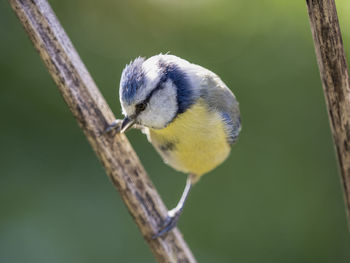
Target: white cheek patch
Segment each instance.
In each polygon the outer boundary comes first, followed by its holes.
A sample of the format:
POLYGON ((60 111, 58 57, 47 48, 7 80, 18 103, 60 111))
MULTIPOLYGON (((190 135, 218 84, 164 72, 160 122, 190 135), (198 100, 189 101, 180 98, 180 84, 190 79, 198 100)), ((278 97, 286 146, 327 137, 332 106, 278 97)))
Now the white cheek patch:
POLYGON ((177 100, 177 95, 176 88, 169 79, 164 85, 164 87, 155 92, 150 100, 146 110, 139 115, 139 120, 142 124, 146 126, 160 129, 166 127, 168 123, 172 121, 176 114, 178 109, 177 100))

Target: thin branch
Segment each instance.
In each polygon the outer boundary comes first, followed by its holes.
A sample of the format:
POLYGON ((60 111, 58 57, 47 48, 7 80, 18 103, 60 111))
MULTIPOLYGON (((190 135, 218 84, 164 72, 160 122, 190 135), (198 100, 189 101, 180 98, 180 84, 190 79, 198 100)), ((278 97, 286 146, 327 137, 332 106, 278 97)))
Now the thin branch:
POLYGON ((329 116, 335 147, 337 153, 344 193, 349 224, 350 227, 350 90, 348 68, 344 51, 341 33, 334 0, 306 0, 315 47, 317 60, 319 68, 329 116))
POLYGON ((160 262, 187 262, 191 263, 196 261, 178 229, 172 231, 164 237, 153 240, 151 237, 157 232, 167 212, 166 208, 148 177, 137 156, 124 135, 101 134, 111 122, 115 119, 111 111, 79 57, 68 37, 61 26, 48 3, 44 0, 8 0, 20 20, 62 94, 64 99, 81 127, 95 152, 103 164, 109 177, 119 192, 133 218, 156 258, 160 262))

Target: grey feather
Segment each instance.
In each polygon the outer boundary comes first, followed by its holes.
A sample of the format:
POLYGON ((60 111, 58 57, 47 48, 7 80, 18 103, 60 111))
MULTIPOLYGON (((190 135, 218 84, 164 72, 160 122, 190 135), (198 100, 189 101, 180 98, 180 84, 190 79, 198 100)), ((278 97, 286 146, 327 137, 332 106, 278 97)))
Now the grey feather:
POLYGON ((202 79, 200 90, 200 95, 207 103, 210 110, 218 111, 221 115, 226 126, 227 139, 230 144, 232 144, 237 140, 239 133, 241 129, 241 122, 240 117, 239 104, 232 92, 218 76, 209 70, 205 70, 202 79))

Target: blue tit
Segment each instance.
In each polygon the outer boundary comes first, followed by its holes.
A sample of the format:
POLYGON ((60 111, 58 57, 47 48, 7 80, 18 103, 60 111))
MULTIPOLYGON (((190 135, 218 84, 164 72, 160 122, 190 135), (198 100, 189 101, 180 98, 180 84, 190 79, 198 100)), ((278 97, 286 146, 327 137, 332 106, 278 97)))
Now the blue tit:
POLYGON ((146 59, 139 57, 126 66, 122 73, 120 84, 119 94, 124 120, 116 120, 106 131, 116 128, 122 133, 132 127, 139 128, 146 134, 149 141, 161 156, 164 162, 176 170, 188 174, 186 186, 181 198, 176 207, 168 212, 168 215, 158 233, 154 234, 154 238, 159 237, 175 227, 183 208, 192 185, 196 183, 202 175, 212 170, 224 161, 230 153, 230 146, 236 142, 241 128, 239 105, 234 95, 219 77, 209 70, 173 55, 161 54, 146 59))

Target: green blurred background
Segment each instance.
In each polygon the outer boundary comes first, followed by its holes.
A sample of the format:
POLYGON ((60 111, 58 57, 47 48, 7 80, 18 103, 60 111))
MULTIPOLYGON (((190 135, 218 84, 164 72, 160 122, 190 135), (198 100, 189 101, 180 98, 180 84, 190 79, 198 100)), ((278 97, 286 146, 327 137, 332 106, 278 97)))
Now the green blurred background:
MULTIPOLYGON (((224 164, 203 178, 193 191, 178 225, 199 262, 350 262, 350 235, 347 227, 342 194, 320 80, 304 1, 258 0, 217 0, 169 1, 55 0, 50 3, 103 94, 116 115, 121 116, 117 93, 120 75, 124 65, 137 56, 149 56, 167 51, 215 71, 235 93, 240 102, 243 124, 241 136, 230 157, 224 164)), ((0 73, 1 78, 0 101, 0 212, 0 263, 22 262, 155 262, 153 257, 126 209, 68 109, 39 57, 7 2, 0 0, 0 73)), ((168 207, 172 208, 178 200, 185 184, 185 176, 166 166, 143 135, 137 131, 130 131, 128 137, 168 207)), ((350 1, 338 0, 337 5, 346 51, 350 56, 350 1)))

